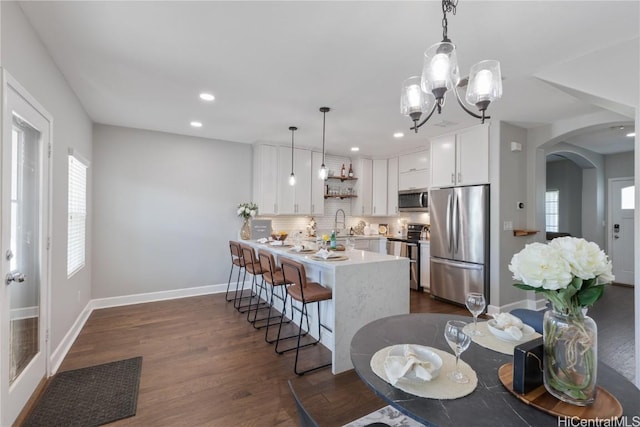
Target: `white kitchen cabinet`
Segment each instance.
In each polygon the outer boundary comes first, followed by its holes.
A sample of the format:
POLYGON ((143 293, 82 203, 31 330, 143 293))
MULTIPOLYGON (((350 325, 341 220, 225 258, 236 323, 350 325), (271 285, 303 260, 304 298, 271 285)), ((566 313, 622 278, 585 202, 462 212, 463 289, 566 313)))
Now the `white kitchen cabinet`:
POLYGON ((319 171, 321 167, 323 159, 322 153, 313 151, 311 154, 311 207, 310 215, 324 215, 324 203, 325 181, 319 178, 319 171))
POLYGON ((399 156, 399 172, 402 173, 414 171, 419 170, 423 170, 428 169, 429 165, 429 150, 424 150, 414 153, 412 153, 399 156))
POLYGON ((289 177, 291 173, 291 147, 280 146, 278 150, 278 157, 279 165, 278 169, 277 214, 311 214, 311 151, 302 149, 294 149, 294 172, 296 179, 296 184, 293 186, 289 185, 289 177))
POLYGON ((358 171, 357 174, 358 181, 355 187, 357 197, 351 199, 352 201, 352 210, 351 212, 353 216, 372 216, 372 159, 358 159, 353 162, 355 172, 358 171))
POLYGON ((398 157, 388 159, 387 189, 387 214, 390 216, 399 215, 398 204, 398 161, 399 161, 398 157))
POLYGON ((409 190, 425 188, 429 188, 429 164, 430 154, 429 150, 424 150, 419 152, 403 155, 400 156, 398 161, 399 169, 398 190, 409 190))
POLYGON ((260 215, 270 215, 277 214, 278 165, 278 147, 269 145, 256 145, 253 149, 253 186, 252 190, 253 194, 252 198, 253 202, 257 204, 260 215))
POLYGON ((443 187, 455 185, 467 185, 484 184, 489 182, 489 125, 479 125, 458 132, 433 139, 431 143, 431 187, 443 187))
POLYGON ((430 291, 430 243, 420 242, 420 285, 424 291, 430 291))
POLYGON ((376 159, 372 161, 372 216, 387 216, 387 180, 388 170, 387 159, 376 159))
POLYGON ((359 239, 355 239, 355 243, 354 248, 356 249, 385 254, 386 254, 386 239, 381 237, 379 238, 359 239))

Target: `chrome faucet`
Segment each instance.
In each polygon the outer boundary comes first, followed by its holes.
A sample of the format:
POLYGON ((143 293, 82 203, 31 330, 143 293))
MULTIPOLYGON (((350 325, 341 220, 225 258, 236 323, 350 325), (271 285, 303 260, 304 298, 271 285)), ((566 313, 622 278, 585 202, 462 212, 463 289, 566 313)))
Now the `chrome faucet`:
POLYGON ((342 224, 342 229, 346 228, 346 223, 345 225, 346 220, 346 216, 344 210, 340 208, 340 209, 337 210, 334 219, 334 229, 337 233, 338 227, 338 213, 341 212, 342 212, 342 219, 341 226, 342 224))

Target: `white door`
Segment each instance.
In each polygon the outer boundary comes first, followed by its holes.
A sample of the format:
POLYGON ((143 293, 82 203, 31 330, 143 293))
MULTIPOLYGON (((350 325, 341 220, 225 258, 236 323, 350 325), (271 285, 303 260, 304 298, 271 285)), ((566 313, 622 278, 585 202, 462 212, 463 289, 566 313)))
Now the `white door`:
POLYGON ((47 375, 48 348, 46 339, 48 331, 48 258, 47 239, 49 227, 49 156, 51 120, 45 111, 5 72, 3 78, 4 107, 2 117, 2 183, 1 190, 2 226, 0 254, 2 262, 2 282, 0 296, 2 303, 1 334, 2 346, 1 357, 0 425, 11 425, 38 385, 47 375))
POLYGON ((616 283, 622 283, 632 285, 634 284, 634 212, 635 202, 634 197, 635 187, 633 178, 626 178, 624 179, 612 179, 609 181, 610 217, 608 234, 609 238, 609 254, 612 264, 616 283))

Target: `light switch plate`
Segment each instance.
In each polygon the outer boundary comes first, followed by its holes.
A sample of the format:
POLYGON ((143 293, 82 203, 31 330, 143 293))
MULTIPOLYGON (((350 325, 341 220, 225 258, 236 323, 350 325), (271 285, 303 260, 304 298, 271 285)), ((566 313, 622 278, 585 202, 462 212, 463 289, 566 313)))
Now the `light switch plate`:
POLYGON ((504 221, 503 226, 503 230, 508 231, 513 230, 513 225, 512 221, 504 221))

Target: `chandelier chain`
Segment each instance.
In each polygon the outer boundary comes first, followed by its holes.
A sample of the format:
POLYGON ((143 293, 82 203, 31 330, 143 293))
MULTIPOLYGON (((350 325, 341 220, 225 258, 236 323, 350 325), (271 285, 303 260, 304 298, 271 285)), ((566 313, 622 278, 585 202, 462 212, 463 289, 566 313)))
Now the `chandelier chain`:
POLYGON ((449 41, 447 32, 448 28, 447 13, 452 13, 454 16, 456 13, 456 8, 459 0, 442 0, 442 5, 443 17, 442 21, 443 35, 443 41, 449 41))

